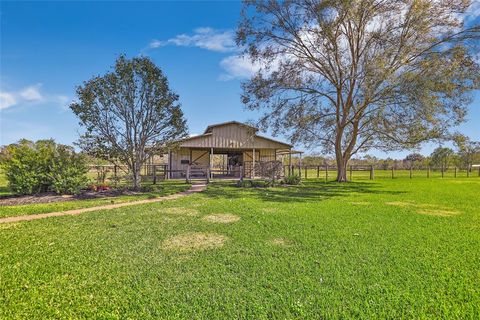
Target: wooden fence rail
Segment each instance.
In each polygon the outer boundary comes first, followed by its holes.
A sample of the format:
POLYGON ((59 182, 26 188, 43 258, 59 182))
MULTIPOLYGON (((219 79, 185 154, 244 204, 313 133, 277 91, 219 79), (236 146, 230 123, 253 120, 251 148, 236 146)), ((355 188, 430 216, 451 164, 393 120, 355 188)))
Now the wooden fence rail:
MULTIPOLYGON (((471 167, 467 168, 451 167, 447 168, 441 167, 419 167, 397 168, 395 166, 389 167, 380 167, 372 165, 351 165, 347 167, 347 173, 349 180, 362 179, 366 179, 373 180, 377 178, 389 178, 394 179, 396 178, 407 177, 411 179, 420 177, 433 178, 433 173, 437 173, 438 177, 445 178, 447 175, 454 178, 463 177, 471 177, 476 176, 480 177, 480 167, 471 167), (357 173, 365 173, 360 175, 357 173)), ((311 166, 303 166, 293 165, 284 167, 284 174, 289 175, 294 174, 299 176, 304 179, 317 178, 323 178, 328 181, 333 170, 334 174, 332 178, 336 175, 337 170, 336 166, 323 165, 311 166)))
MULTIPOLYGON (((370 180, 386 178, 394 179, 401 178, 407 178, 411 179, 420 177, 429 178, 439 177, 443 178, 448 177, 456 178, 465 177, 480 177, 480 167, 470 167, 466 168, 452 167, 447 168, 441 167, 415 167, 403 168, 368 165, 349 165, 347 171, 349 180, 370 180)), ((205 179, 209 180, 215 178, 227 178, 243 179, 251 171, 245 172, 247 169, 241 166, 232 170, 203 168, 202 170, 190 167, 184 170, 169 170, 167 165, 163 164, 151 164, 142 166, 141 173, 142 181, 150 181, 155 184, 162 180, 166 180, 171 179, 173 175, 189 181, 193 179, 205 179)), ((116 186, 123 182, 131 180, 131 176, 126 166, 114 165, 91 165, 89 172, 90 178, 96 178, 97 182, 102 183, 110 182, 116 186)), ((286 176, 294 174, 299 176, 303 179, 311 179, 315 178, 327 181, 331 179, 335 179, 337 170, 336 166, 326 165, 308 166, 288 165, 283 167, 283 175, 286 176)))

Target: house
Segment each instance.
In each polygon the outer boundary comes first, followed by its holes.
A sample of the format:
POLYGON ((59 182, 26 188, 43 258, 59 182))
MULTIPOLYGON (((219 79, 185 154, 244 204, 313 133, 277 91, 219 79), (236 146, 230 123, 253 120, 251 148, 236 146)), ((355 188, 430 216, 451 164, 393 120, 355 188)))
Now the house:
POLYGON ((259 176, 260 167, 264 164, 282 161, 286 155, 291 162, 291 154, 300 152, 292 150, 292 145, 265 137, 258 134, 259 129, 246 124, 235 121, 231 121, 208 126, 203 134, 189 137, 179 141, 177 147, 168 153, 168 169, 170 178, 183 178, 187 173, 193 177, 205 175, 238 178, 246 177, 250 178, 259 176))

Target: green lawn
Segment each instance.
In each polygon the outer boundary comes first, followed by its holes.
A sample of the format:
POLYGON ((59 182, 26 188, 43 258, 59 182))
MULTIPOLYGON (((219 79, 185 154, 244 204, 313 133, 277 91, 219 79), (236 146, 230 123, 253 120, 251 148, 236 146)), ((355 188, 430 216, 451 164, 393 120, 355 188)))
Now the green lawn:
POLYGON ((135 194, 131 195, 123 195, 115 197, 107 197, 95 199, 77 200, 50 203, 6 206, 0 206, 0 218, 5 217, 25 215, 60 211, 84 208, 109 204, 127 202, 158 197, 172 194, 187 190, 190 186, 190 185, 181 180, 160 181, 155 191, 135 194))
POLYGON ((422 319, 480 319, 480 178, 447 179, 383 179, 340 184, 311 180, 298 187, 267 189, 241 189, 218 183, 210 185, 206 192, 172 201, 19 223, 0 225, 0 319, 68 318, 137 319, 333 319, 338 318, 389 319, 411 318, 422 319), (241 219, 228 223, 213 223, 210 214, 229 214, 241 219))

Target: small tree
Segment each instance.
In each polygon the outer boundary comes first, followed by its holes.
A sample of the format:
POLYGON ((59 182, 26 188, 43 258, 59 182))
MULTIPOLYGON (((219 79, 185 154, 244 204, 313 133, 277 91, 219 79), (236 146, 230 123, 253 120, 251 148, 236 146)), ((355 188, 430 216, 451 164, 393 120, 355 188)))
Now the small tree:
POLYGON ((430 163, 432 166, 437 167, 441 167, 445 169, 448 169, 448 167, 452 162, 455 155, 454 151, 452 149, 445 147, 437 147, 432 153, 430 157, 431 158, 430 163))
POLYGON ((186 136, 186 121, 178 102, 178 95, 170 90, 167 79, 159 68, 149 59, 145 57, 134 58, 129 60, 124 56, 120 56, 116 61, 113 71, 101 76, 95 77, 85 83, 77 89, 78 102, 71 103, 70 107, 80 120, 80 124, 87 130, 78 143, 88 154, 114 162, 118 161, 127 166, 132 175, 134 188, 139 188, 141 180, 140 174, 142 166, 151 155, 165 150, 176 140, 186 136))
POLYGON ((260 120, 260 124, 290 137, 293 142, 301 142, 310 147, 322 147, 324 151, 335 155, 338 181, 347 181, 347 163, 356 153, 363 153, 370 149, 397 150, 415 147, 425 141, 444 138, 449 128, 458 124, 464 119, 471 91, 479 88, 480 72, 475 56, 478 51, 475 47, 480 31, 480 25, 466 25, 463 19, 472 1, 459 0, 445 1, 428 0, 420 1, 384 1, 376 0, 354 1, 310 0, 272 1, 246 0, 237 34, 239 44, 245 47, 245 53, 260 69, 251 79, 243 84, 242 102, 251 110, 264 110, 265 114, 260 120))
POLYGON ((459 160, 461 164, 469 169, 471 165, 476 163, 480 163, 480 141, 474 141, 466 136, 460 134, 456 134, 453 138, 455 144, 458 151, 459 160))
POLYGON ((407 162, 409 165, 409 167, 411 167, 415 166, 416 162, 417 164, 419 163, 421 164, 424 159, 424 158, 421 154, 417 153, 412 153, 408 155, 407 155, 403 162, 407 162))

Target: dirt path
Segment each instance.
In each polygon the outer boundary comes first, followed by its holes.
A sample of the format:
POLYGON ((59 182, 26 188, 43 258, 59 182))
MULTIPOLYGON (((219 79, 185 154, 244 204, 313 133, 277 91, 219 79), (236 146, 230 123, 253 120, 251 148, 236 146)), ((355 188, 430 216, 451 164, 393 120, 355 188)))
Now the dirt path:
POLYGON ((19 216, 12 217, 0 218, 0 224, 4 223, 26 221, 41 219, 51 217, 70 215, 76 215, 88 212, 103 210, 109 210, 129 206, 159 202, 167 200, 172 200, 186 196, 195 193, 203 191, 207 188, 205 184, 193 184, 189 190, 171 195, 167 196, 150 199, 107 205, 78 209, 56 212, 19 216))

